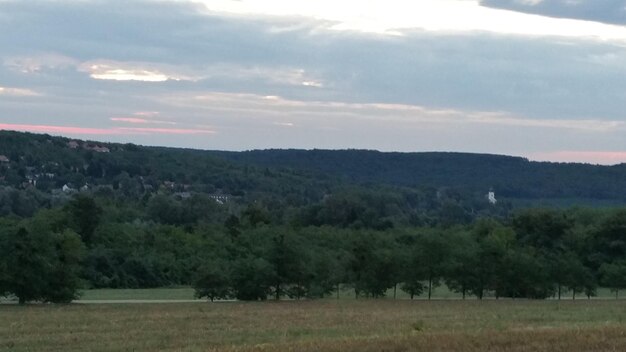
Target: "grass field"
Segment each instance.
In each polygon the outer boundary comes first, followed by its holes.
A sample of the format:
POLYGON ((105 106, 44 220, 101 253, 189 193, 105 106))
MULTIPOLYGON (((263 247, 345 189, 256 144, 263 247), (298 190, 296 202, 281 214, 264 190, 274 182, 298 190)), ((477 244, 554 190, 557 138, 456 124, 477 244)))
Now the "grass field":
MULTIPOLYGON (((164 288, 142 289, 99 289, 85 290, 81 292, 80 300, 86 301, 119 300, 194 300, 194 289, 186 287, 179 288, 164 288)), ((461 299, 461 294, 450 291, 446 286, 440 286, 433 291, 433 299, 461 299)), ((610 299, 614 298, 614 294, 608 288, 599 288, 595 299, 610 299)), ((340 293, 339 299, 343 299, 354 300, 354 291, 348 288, 344 288, 340 293)), ((409 295, 398 288, 396 297, 399 299, 409 299, 409 295)), ((564 290, 562 298, 563 300, 571 299, 571 295, 564 290)), ((387 293, 387 299, 393 298, 393 291, 391 288, 387 293)), ((418 299, 427 299, 427 293, 424 293, 420 296, 416 297, 418 299)), ((580 294, 575 298, 580 299, 587 299, 584 295, 580 294)), ((335 299, 336 295, 332 294, 327 299, 335 299)), ((475 297, 468 296, 467 299, 475 299, 475 297)), ((626 299, 626 291, 622 293, 626 299)))
POLYGON ((191 288, 153 288, 151 289, 95 289, 82 291, 80 299, 88 301, 91 300, 190 300, 195 299, 194 294, 194 290, 191 288))
POLYGON ((318 301, 246 303, 207 303, 68 305, 0 306, 0 351, 270 351, 549 351, 626 351, 626 300, 541 301, 504 300, 474 301, 342 300, 322 300, 318 301))

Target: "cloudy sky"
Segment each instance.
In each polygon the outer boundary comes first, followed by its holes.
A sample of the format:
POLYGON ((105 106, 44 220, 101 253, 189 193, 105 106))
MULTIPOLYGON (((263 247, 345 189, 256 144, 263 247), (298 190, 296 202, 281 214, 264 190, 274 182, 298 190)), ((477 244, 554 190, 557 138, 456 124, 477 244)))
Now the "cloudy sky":
POLYGON ((610 164, 626 161, 626 0, 318 0, 314 1, 284 0, 73 0, 0 0, 0 129, 28 131, 98 140, 207 149, 240 150, 268 148, 359 148, 389 151, 457 151, 520 155, 535 160, 576 161, 610 164))

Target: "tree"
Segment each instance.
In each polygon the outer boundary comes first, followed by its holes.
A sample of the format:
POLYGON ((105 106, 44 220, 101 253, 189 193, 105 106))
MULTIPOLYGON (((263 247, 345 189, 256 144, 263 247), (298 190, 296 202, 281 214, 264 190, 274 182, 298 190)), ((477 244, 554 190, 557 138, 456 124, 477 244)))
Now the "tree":
POLYGON ((229 270, 225 262, 217 260, 205 264, 199 269, 194 282, 195 295, 199 298, 207 297, 212 302, 216 299, 226 299, 231 296, 231 292, 229 270))
POLYGON ((80 277, 82 272, 82 260, 84 256, 84 245, 76 233, 66 228, 62 228, 55 215, 59 212, 43 210, 39 212, 34 218, 22 221, 9 227, 0 237, 4 237, 0 250, 3 260, 0 260, 0 291, 15 295, 21 304, 31 301, 45 301, 59 303, 66 303, 75 299, 82 284, 80 277))
POLYGON ((268 257, 268 262, 273 266, 274 280, 273 288, 275 299, 278 300, 286 293, 293 298, 300 298, 306 295, 309 278, 307 260, 303 246, 299 243, 296 235, 290 232, 282 232, 272 237, 268 257))
POLYGON ((474 284, 476 268, 480 265, 477 262, 479 254, 479 248, 477 243, 468 233, 462 232, 455 235, 449 239, 451 246, 451 250, 449 256, 445 274, 445 280, 448 287, 455 292, 462 294, 462 298, 465 299, 468 292, 474 284))
POLYGON ((68 303, 77 298, 79 289, 82 285, 81 275, 83 270, 82 264, 85 254, 84 244, 76 233, 69 229, 57 234, 53 234, 54 244, 56 251, 54 258, 52 258, 52 267, 48 276, 48 283, 45 294, 45 300, 57 303, 68 303))
POLYGON ((521 212, 515 215, 512 220, 513 228, 518 237, 521 244, 528 245, 550 252, 559 248, 564 238, 572 228, 572 223, 560 212, 550 209, 529 209, 521 212))
POLYGON ((308 291, 307 296, 313 298, 321 298, 335 291, 338 299, 340 291, 340 284, 346 283, 346 265, 344 262, 347 254, 340 250, 316 247, 311 250, 311 279, 308 291))
POLYGON ((597 269, 604 263, 608 263, 618 261, 626 257, 626 209, 621 209, 608 215, 599 225, 597 230, 593 234, 592 245, 594 249, 592 257, 597 269))
POLYGON ((273 280, 275 274, 270 263, 266 260, 262 258, 249 256, 240 258, 233 263, 232 284, 235 297, 240 300, 266 300, 271 291, 273 280))
POLYGON ((553 294, 553 286, 546 261, 543 257, 539 255, 535 249, 531 247, 519 247, 514 250, 509 251, 504 259, 503 273, 501 274, 504 284, 499 295, 513 298, 544 299, 553 294))
POLYGON ((438 286, 446 270, 447 260, 449 257, 449 244, 440 231, 439 232, 423 233, 419 235, 414 249, 412 261, 413 265, 412 269, 419 273, 427 283, 428 300, 432 297, 433 288, 438 286))
POLYGON ((22 226, 8 238, 6 247, 7 251, 4 254, 8 270, 5 285, 5 291, 13 294, 18 298, 19 304, 24 304, 29 301, 42 300, 46 297, 46 290, 49 286, 48 279, 48 273, 51 266, 51 259, 50 246, 45 242, 39 241, 39 236, 35 236, 24 227, 22 226))
POLYGON ((242 212, 241 216, 242 222, 243 222, 254 228, 262 224, 268 224, 271 222, 270 215, 266 208, 260 205, 256 204, 251 204, 242 212))
POLYGON ((506 289, 506 264, 505 259, 510 250, 515 240, 515 234, 512 229, 501 225, 499 222, 493 220, 485 219, 477 222, 473 226, 471 235, 475 242, 477 251, 473 261, 469 291, 480 299, 482 299, 486 290, 492 289, 498 298, 506 289))
POLYGON ((584 266, 579 257, 573 253, 568 253, 563 262, 568 273, 566 279, 565 284, 572 293, 572 299, 574 300, 577 293, 585 292, 586 289, 588 293, 590 288, 594 286, 594 279, 590 269, 584 266))
POLYGON ((103 210, 92 197, 82 194, 77 194, 66 206, 66 210, 70 216, 70 220, 73 228, 80 235, 82 240, 86 245, 91 246, 93 235, 100 222, 102 216, 103 210))
POLYGON ((387 290, 392 287, 397 282, 397 278, 393 276, 395 272, 393 254, 389 249, 390 244, 379 238, 373 233, 368 232, 364 233, 358 233, 354 232, 351 246, 350 261, 348 265, 349 274, 348 275, 350 284, 354 287, 356 297, 363 295, 376 298, 385 296, 387 290))
POLYGON ((599 271, 600 273, 601 281, 605 286, 610 287, 615 294, 616 300, 619 296, 619 291, 626 288, 626 261, 620 261, 612 263, 606 263, 602 264, 599 271))

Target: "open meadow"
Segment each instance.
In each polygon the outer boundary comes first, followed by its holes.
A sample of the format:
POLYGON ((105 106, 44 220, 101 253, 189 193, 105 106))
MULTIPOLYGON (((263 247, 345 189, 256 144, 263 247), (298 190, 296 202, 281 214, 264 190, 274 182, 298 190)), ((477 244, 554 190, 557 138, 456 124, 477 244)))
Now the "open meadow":
POLYGON ((50 305, 0 305, 0 351, 157 351, 423 351, 626 351, 626 301, 618 300, 538 301, 514 300, 458 301, 386 300, 344 300, 206 303, 50 305))

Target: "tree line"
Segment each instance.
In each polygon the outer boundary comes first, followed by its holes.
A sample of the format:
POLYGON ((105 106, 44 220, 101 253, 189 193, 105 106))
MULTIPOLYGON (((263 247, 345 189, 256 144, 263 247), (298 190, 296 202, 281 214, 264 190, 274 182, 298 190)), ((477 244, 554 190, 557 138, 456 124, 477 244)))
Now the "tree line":
POLYGON ((317 225, 301 221, 284 222, 263 204, 252 203, 233 212, 203 201, 170 203, 155 196, 145 200, 142 207, 121 200, 96 198, 81 193, 64 204, 37 211, 32 217, 0 217, 0 295, 16 296, 21 303, 32 301, 68 302, 76 298, 81 288, 142 288, 186 285, 195 287, 198 296, 213 300, 231 298, 246 300, 321 298, 336 295, 340 289, 350 288, 356 297, 383 297, 389 292, 406 291, 411 298, 424 294, 430 297, 437 286, 445 284, 463 297, 471 295, 481 299, 486 296, 539 299, 562 296, 566 292, 594 296, 598 287, 610 287, 617 295, 626 285, 626 209, 533 209, 519 210, 504 218, 483 217, 467 224, 404 226, 371 226, 321 223, 317 225))

